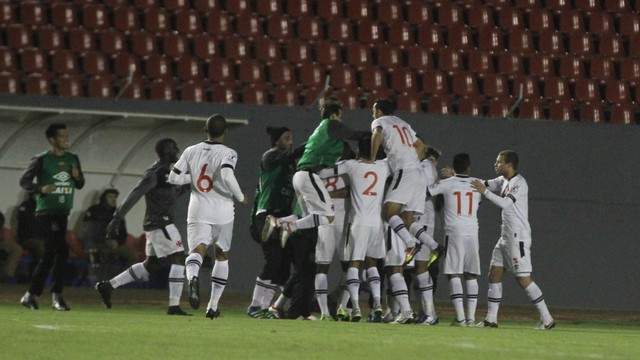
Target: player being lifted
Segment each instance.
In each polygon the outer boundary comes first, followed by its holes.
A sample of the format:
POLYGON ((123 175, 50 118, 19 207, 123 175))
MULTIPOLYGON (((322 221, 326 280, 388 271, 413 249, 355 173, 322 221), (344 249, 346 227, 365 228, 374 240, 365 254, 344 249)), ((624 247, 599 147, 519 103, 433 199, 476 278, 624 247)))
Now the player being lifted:
POLYGON ((191 183, 192 190, 188 210, 187 222, 188 240, 190 253, 186 260, 186 275, 189 282, 189 303, 196 310, 200 303, 198 274, 207 249, 211 246, 215 247, 215 262, 211 276, 212 285, 210 298, 205 316, 211 319, 219 317, 218 303, 226 285, 229 271, 228 256, 231 245, 234 217, 234 198, 245 206, 249 200, 242 192, 234 174, 237 158, 237 152, 223 144, 228 129, 226 120, 222 115, 216 114, 208 118, 204 129, 207 135, 207 140, 188 147, 174 166, 169 176, 169 183, 180 184, 191 183))

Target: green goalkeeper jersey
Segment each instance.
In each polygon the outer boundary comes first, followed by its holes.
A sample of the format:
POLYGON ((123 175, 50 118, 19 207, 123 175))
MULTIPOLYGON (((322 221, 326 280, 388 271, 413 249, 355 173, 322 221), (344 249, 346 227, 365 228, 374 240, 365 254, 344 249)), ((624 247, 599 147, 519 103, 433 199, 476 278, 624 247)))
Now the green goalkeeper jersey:
POLYGON ((304 169, 317 170, 326 167, 333 167, 338 159, 341 157, 344 149, 344 143, 342 139, 335 139, 330 136, 328 130, 329 123, 333 120, 323 119, 319 125, 308 139, 304 153, 297 166, 298 170, 304 169))
MULTIPOLYGON (((292 184, 293 168, 293 161, 279 164, 268 170, 261 168, 258 188, 256 192, 256 210, 274 210, 283 211, 289 213, 291 210, 291 206, 294 195, 292 184)), ((277 152, 280 150, 274 149, 269 151, 277 152)))

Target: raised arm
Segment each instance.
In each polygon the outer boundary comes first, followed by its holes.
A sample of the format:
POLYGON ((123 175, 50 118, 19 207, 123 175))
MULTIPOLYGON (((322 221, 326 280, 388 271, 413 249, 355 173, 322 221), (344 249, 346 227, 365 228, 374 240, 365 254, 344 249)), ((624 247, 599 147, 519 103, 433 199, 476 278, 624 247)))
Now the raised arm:
POLYGON ((377 128, 373 129, 371 141, 371 150, 370 161, 375 161, 381 142, 382 138, 382 127, 375 127, 377 128))

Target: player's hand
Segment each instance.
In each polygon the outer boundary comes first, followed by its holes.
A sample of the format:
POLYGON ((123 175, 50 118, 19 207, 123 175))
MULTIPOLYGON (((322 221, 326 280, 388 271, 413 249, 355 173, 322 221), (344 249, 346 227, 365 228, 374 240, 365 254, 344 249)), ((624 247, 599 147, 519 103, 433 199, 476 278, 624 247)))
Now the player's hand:
POLYGON ((119 235, 120 221, 121 220, 116 219, 112 219, 109 223, 107 227, 107 231, 106 236, 107 239, 112 239, 119 235))
POLYGON ((240 202, 241 204, 246 206, 249 202, 249 200, 248 195, 247 197, 245 193, 244 195, 243 193, 244 197, 243 201, 240 202))
POLYGON ((449 178, 454 176, 455 175, 455 171, 452 168, 448 167, 443 167, 440 172, 442 178, 449 178))
POLYGON ((477 179, 476 179, 471 182, 471 186, 475 191, 480 193, 483 194, 486 190, 487 189, 483 182, 477 179))
POLYGON ((71 171, 72 178, 77 181, 78 180, 80 179, 80 173, 79 168, 75 165, 73 165, 71 171))
POLYGON ((45 185, 41 186, 40 191, 41 194, 48 194, 54 191, 56 187, 56 186, 52 184, 47 184, 49 185, 45 185))

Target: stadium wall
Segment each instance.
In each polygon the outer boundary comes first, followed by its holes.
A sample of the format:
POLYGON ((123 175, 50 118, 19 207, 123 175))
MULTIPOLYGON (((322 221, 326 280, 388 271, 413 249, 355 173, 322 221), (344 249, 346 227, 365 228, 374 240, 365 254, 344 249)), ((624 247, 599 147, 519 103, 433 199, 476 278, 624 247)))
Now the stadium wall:
MULTIPOLYGON (((530 186, 530 220, 533 232, 534 279, 541 286, 549 306, 630 310, 639 310, 640 287, 633 271, 640 255, 640 247, 636 243, 640 228, 636 215, 640 212, 639 189, 636 180, 640 174, 640 162, 637 155, 640 128, 636 126, 508 119, 498 119, 399 113, 432 145, 444 151, 439 165, 450 165, 454 153, 467 152, 472 156, 472 175, 481 178, 494 178, 493 164, 499 150, 512 149, 520 154, 520 170, 530 186)), ((126 156, 127 164, 114 184, 122 193, 121 200, 147 166, 154 161, 153 145, 160 137, 175 137, 181 150, 203 139, 202 123, 178 121, 170 123, 138 120, 133 117, 108 120, 87 119, 84 127, 76 122, 71 132, 72 141, 83 132, 91 135, 78 141, 72 150, 79 154, 88 178, 86 188, 78 193, 70 225, 78 229, 82 213, 109 183, 126 156), (103 121, 93 132, 85 131, 97 121, 103 121)), ((206 116, 218 112, 230 118, 249 119, 249 125, 234 128, 225 142, 240 154, 236 173, 243 191, 252 197, 258 174, 261 155, 270 145, 265 125, 287 126, 293 130, 295 144, 305 141, 317 124, 319 116, 317 110, 298 107, 210 104, 142 101, 110 101, 87 99, 65 99, 2 95, 0 104, 76 108, 100 110, 206 116)), ((4 185, 0 197, 0 210, 11 220, 16 206, 25 197, 18 185, 19 175, 31 156, 46 149, 43 132, 51 117, 40 120, 33 114, 19 119, 0 113, 0 143, 12 142, 0 156, 0 183, 4 185), (25 121, 32 121, 27 130, 20 132, 18 140, 7 138, 25 121)), ((260 248, 248 236, 249 207, 237 206, 228 289, 247 291, 253 288, 255 278, 262 264, 260 248)), ((500 233, 500 210, 487 201, 483 201, 479 210, 481 259, 483 271, 487 270, 491 251, 500 233)), ((371 110, 348 110, 343 117, 345 123, 360 129, 370 128, 371 110)), ((512 279, 506 278, 503 302, 527 304, 527 298, 512 279)), ((141 233, 144 207, 141 201, 127 217, 129 232, 137 236, 141 233)), ((437 299, 448 300, 448 288, 445 277, 441 275, 437 299)), ((480 277, 480 303, 486 302, 486 273, 480 277)), ((188 200, 185 196, 180 203, 178 219, 185 219, 188 200)), ((63 113, 54 120, 65 121, 63 113)), ((185 223, 180 226, 184 234, 185 223)))

